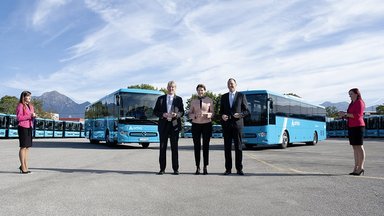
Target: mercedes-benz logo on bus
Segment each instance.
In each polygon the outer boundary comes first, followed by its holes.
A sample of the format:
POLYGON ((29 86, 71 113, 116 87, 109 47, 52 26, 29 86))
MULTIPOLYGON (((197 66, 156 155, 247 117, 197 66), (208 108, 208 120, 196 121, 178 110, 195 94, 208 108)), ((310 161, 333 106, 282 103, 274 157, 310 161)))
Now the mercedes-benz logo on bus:
POLYGON ((146 132, 142 132, 142 135, 145 136, 148 134, 146 132))

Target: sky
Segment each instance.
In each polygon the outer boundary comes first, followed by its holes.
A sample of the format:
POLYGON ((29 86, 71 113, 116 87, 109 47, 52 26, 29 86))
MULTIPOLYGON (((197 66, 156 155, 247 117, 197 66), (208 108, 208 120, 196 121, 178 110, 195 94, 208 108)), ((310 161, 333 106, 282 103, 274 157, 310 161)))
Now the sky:
POLYGON ((227 79, 236 78, 238 91, 261 89, 282 93, 295 93, 307 101, 317 104, 327 101, 334 102, 349 102, 348 90, 356 87, 360 89, 367 107, 384 103, 384 3, 380 0, 180 0, 0 0, 0 97, 7 95, 19 97, 21 91, 29 89, 35 97, 54 89, 80 103, 88 101, 93 102, 117 89, 139 84, 149 84, 158 88, 165 88, 168 81, 173 80, 177 83, 177 93, 186 101, 195 91, 197 84, 204 83, 209 91, 219 94, 227 92, 227 79))

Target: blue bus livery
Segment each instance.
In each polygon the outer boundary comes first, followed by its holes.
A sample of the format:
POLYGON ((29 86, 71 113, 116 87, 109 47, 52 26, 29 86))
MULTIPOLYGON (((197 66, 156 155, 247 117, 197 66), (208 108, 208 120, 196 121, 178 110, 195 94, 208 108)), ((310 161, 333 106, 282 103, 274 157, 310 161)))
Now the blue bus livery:
POLYGON ((124 89, 120 89, 106 96, 92 104, 86 107, 85 116, 86 127, 87 129, 86 133, 91 143, 97 143, 104 140, 107 144, 118 144, 139 143, 143 148, 147 148, 150 143, 159 143, 159 138, 157 125, 158 123, 158 119, 153 113, 153 109, 155 105, 157 98, 165 93, 159 91, 140 89, 124 89))
POLYGON ((34 121, 34 128, 33 126, 34 136, 36 138, 44 138, 45 136, 45 119, 40 118, 36 118, 34 121))
POLYGON ((16 117, 16 115, 12 114, 10 115, 8 115, 7 126, 7 138, 17 138, 18 136, 18 125, 16 117))
POLYGON ((298 98, 291 96, 284 95, 265 90, 242 91, 246 96, 250 111, 250 115, 244 119, 243 142, 247 148, 257 145, 265 145, 278 144, 281 148, 285 148, 295 142, 303 142, 314 145, 319 141, 326 139, 325 108, 305 102, 298 98))
POLYGON ((0 138, 5 138, 7 134, 6 131, 7 133, 7 115, 2 113, 0 113, 0 138))
POLYGON ((184 129, 183 136, 185 138, 192 138, 192 124, 188 122, 185 122, 183 129, 184 129))
MULTIPOLYGON (((371 138, 375 138, 379 137, 380 138, 384 137, 384 115, 366 115, 365 117, 364 115, 365 128, 364 137, 371 138)), ((327 133, 328 137, 348 137, 348 132, 347 121, 344 119, 335 119, 328 122, 327 123, 327 133)))
POLYGON ((222 126, 220 125, 212 125, 212 138, 223 138, 222 126))

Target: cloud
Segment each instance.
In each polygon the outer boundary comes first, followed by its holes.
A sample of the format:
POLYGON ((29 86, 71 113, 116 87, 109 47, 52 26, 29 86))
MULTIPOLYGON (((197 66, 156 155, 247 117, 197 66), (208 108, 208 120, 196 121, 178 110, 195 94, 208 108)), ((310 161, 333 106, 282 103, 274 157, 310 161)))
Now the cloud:
MULTIPOLYGON (((368 104, 380 98, 384 88, 380 79, 384 63, 384 32, 379 25, 383 19, 384 9, 380 1, 319 1, 316 5, 305 1, 225 1, 158 1, 154 2, 136 1, 119 1, 85 0, 82 10, 94 12, 101 21, 97 26, 90 29, 74 44, 66 49, 65 57, 60 60, 62 67, 50 75, 38 77, 33 87, 38 91, 57 90, 81 101, 93 101, 119 88, 131 85, 145 83, 164 88, 169 79, 177 82, 177 93, 187 98, 195 92, 195 86, 199 83, 204 83, 211 92, 222 93, 227 92, 226 81, 232 76, 238 81, 239 90, 266 89, 283 93, 295 93, 312 102, 319 103, 326 101, 349 101, 347 91, 353 87, 360 87, 368 104)), ((41 1, 34 17, 36 26, 42 26, 55 11, 70 1, 41 1)), ((23 84, 17 80, 10 83, 22 88, 23 84)))
POLYGON ((42 0, 38 1, 34 12, 32 18, 32 24, 35 28, 39 28, 43 26, 46 22, 50 20, 50 18, 56 15, 58 15, 54 13, 61 7, 71 1, 72 0, 42 0))

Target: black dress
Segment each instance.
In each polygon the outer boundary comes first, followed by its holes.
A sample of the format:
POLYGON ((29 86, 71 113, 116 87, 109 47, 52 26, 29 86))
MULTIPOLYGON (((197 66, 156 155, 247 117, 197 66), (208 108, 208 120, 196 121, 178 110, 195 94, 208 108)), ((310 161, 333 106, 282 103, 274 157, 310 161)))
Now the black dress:
POLYGON ((23 128, 25 127, 18 126, 19 143, 20 148, 25 148, 32 147, 32 127, 28 128, 23 128))

